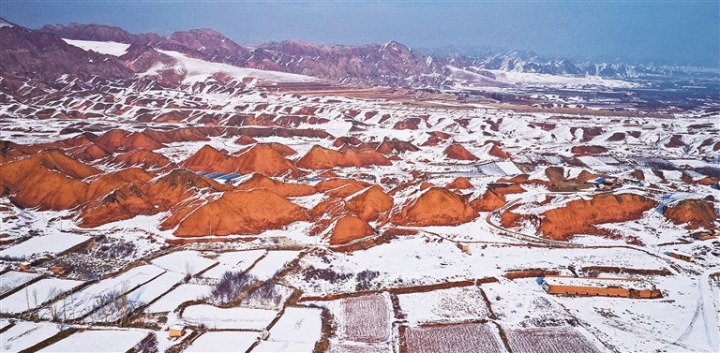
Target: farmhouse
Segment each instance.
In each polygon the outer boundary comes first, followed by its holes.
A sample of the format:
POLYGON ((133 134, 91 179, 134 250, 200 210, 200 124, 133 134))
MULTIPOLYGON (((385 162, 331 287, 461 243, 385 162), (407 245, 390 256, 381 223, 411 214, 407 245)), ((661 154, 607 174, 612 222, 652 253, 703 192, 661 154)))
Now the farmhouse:
POLYGON ((21 262, 19 265, 19 270, 22 271, 30 271, 32 267, 31 263, 29 262, 21 262))
POLYGON ((651 284, 642 280, 627 278, 607 278, 601 277, 593 278, 589 277, 585 278, 579 278, 567 276, 546 276, 543 280, 542 285, 548 294, 557 294, 595 296, 623 297, 630 298, 658 298, 663 295, 651 284))
POLYGON ((666 255, 668 255, 675 258, 690 262, 694 262, 695 258, 694 259, 694 255, 674 250, 666 253, 666 255))
POLYGON ((185 331, 185 326, 181 324, 175 324, 170 327, 168 331, 169 337, 181 337, 184 335, 185 331))

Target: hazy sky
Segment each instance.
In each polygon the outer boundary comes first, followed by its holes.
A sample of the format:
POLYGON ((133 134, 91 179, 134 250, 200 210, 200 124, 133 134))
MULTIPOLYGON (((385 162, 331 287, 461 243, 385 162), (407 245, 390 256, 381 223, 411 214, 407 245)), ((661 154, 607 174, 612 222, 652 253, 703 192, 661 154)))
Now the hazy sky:
POLYGON ((153 32, 164 35, 177 31, 199 28, 211 28, 240 43, 274 41, 292 39, 330 44, 351 44, 382 43, 392 40, 414 47, 439 47, 447 45, 489 46, 532 51, 547 55, 620 57, 630 59, 692 60, 716 67, 720 65, 720 1, 542 1, 487 1, 477 0, 449 1, 435 0, 413 1, 328 1, 268 0, 224 1, 108 1, 104 0, 66 1, 0 1, 0 15, 8 20, 30 28, 38 28, 46 24, 97 23, 119 26, 132 33, 153 32))

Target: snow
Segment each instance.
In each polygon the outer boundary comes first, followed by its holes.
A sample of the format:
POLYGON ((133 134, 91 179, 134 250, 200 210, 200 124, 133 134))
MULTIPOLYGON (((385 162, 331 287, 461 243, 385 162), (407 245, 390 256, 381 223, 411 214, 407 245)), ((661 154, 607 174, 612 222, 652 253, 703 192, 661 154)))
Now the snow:
POLYGON ((34 237, 26 241, 6 249, 0 251, 0 257, 21 258, 27 259, 36 254, 55 254, 60 253, 81 243, 90 239, 89 237, 66 233, 56 232, 50 235, 40 236, 34 237))
POLYGON ((148 336, 149 331, 137 330, 86 330, 72 335, 39 351, 40 352, 121 352, 128 351, 148 336))
POLYGON ((210 287, 205 285, 191 284, 182 284, 172 291, 164 295, 150 306, 146 311, 150 313, 168 312, 174 310, 181 304, 188 301, 193 301, 207 297, 210 293, 210 287))
POLYGON ((321 338, 322 324, 322 310, 317 308, 287 307, 281 317, 270 330, 270 341, 281 342, 304 343, 313 345, 321 338))
POLYGON ((221 253, 215 260, 220 264, 212 268, 202 274, 202 277, 207 278, 220 279, 226 271, 239 272, 244 272, 257 261, 260 257, 264 256, 267 252, 266 250, 249 250, 245 251, 238 251, 221 253))
MULTIPOLYGON (((78 292, 73 293, 69 296, 52 304, 53 310, 57 313, 58 317, 67 317, 68 319, 81 318, 88 314, 97 308, 98 300, 103 296, 121 295, 132 289, 149 281, 162 274, 164 270, 152 265, 146 265, 133 268, 115 277, 109 278, 87 287, 78 292)), ((53 315, 49 309, 42 309, 39 316, 43 318, 51 318, 53 315)))
POLYGON ((167 272, 146 284, 128 293, 126 296, 129 302, 136 303, 137 305, 141 305, 150 303, 164 294, 171 290, 172 287, 183 281, 185 275, 173 272, 167 272))
POLYGON ((63 38, 63 42, 64 41, 69 44, 80 48, 87 51, 94 51, 101 54, 105 54, 119 57, 125 54, 130 46, 130 44, 114 42, 110 41, 98 41, 76 40, 63 38))
POLYGON ((196 251, 178 251, 153 259, 151 263, 161 268, 171 272, 194 275, 204 270, 217 263, 216 261, 203 257, 196 251))
POLYGON ((258 340, 259 332, 254 332, 223 331, 219 332, 206 332, 196 339, 184 352, 192 353, 207 352, 243 352, 250 348, 250 346, 258 340))
POLYGON ((53 299, 63 293, 72 290, 85 282, 80 281, 52 278, 47 279, 43 279, 30 285, 19 291, 3 299, 0 308, 0 312, 13 314, 23 312, 29 309, 33 309, 48 301, 53 299))
POLYGON ((254 353, 280 353, 278 352, 306 353, 313 352, 315 347, 315 343, 295 342, 284 342, 266 341, 262 341, 251 351, 254 353))
POLYGON ((34 323, 21 321, 0 334, 0 351, 5 352, 18 352, 36 345, 60 332, 57 325, 52 323, 34 323))
POLYGON ((198 325, 202 324, 211 329, 216 329, 259 330, 264 330, 277 316, 279 312, 272 310, 241 308, 237 307, 233 308, 220 308, 210 305, 203 304, 186 307, 182 316, 185 321, 198 325))
POLYGON ((258 280, 263 281, 269 280, 271 278, 278 272, 289 262, 296 258, 300 252, 298 251, 269 251, 267 255, 255 264, 255 266, 251 269, 249 273, 255 276, 258 280))
POLYGON ((431 292, 426 292, 403 294, 398 295, 400 307, 406 315, 406 319, 409 323, 414 324, 441 322, 458 322, 475 320, 489 317, 490 313, 483 300, 480 287, 476 286, 469 286, 436 290, 431 292))
POLYGON ((26 283, 27 283, 39 277, 40 274, 24 272, 14 271, 10 271, 0 275, 0 295, 3 295, 26 283))
POLYGON ((580 88, 588 86, 596 86, 616 88, 628 88, 637 87, 637 84, 620 80, 602 78, 598 76, 580 76, 556 75, 498 70, 487 70, 495 75, 497 81, 509 84, 517 84, 529 86, 558 86, 568 88, 580 88))
MULTIPOLYGON (((312 82, 318 80, 312 77, 294 74, 272 71, 242 68, 226 64, 217 63, 213 63, 197 59, 190 58, 178 52, 163 50, 158 51, 177 60, 177 64, 173 68, 176 73, 186 73, 183 83, 188 84, 197 82, 201 82, 219 72, 227 74, 234 77, 239 80, 246 77, 254 77, 258 79, 279 82, 312 82)), ((148 73, 152 74, 157 71, 158 67, 149 69, 148 73)))

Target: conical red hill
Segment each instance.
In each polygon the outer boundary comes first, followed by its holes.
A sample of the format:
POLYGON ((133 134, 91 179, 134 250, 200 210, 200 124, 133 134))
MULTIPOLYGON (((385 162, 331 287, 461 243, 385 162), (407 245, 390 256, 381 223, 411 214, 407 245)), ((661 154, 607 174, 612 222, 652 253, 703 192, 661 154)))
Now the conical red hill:
POLYGON ((713 204, 709 201, 693 199, 680 200, 677 204, 671 206, 667 206, 664 208, 663 215, 674 223, 677 224, 683 224, 688 223, 687 228, 690 229, 696 229, 702 227, 709 229, 717 228, 714 223, 718 220, 718 216, 715 211, 713 204))
POLYGON ((204 132, 197 128, 186 127, 188 128, 181 128, 167 131, 163 131, 148 129, 146 129, 141 133, 160 143, 182 142, 191 141, 209 141, 204 132))
POLYGON ((282 156, 285 157, 292 156, 298 153, 297 152, 297 151, 283 144, 275 142, 270 142, 272 143, 266 144, 268 145, 282 156))
POLYGON ((311 195, 317 193, 314 187, 308 185, 288 183, 285 183, 271 179, 259 173, 255 173, 252 177, 243 183, 237 186, 237 190, 248 190, 260 188, 265 188, 274 192, 283 197, 294 197, 311 195))
POLYGON ((506 204, 506 200, 503 194, 494 192, 493 190, 488 190, 479 198, 472 201, 471 205, 476 211, 481 212, 488 212, 496 210, 506 204))
POLYGON ((377 220, 384 215, 388 215, 394 205, 393 198, 384 193, 382 187, 375 185, 359 195, 346 202, 346 207, 357 214, 359 218, 367 222, 377 220))
POLYGON ((554 239, 565 240, 576 234, 598 234, 599 232, 595 225, 605 223, 624 222, 641 218, 644 212, 656 206, 656 201, 634 194, 624 194, 616 195, 604 193, 595 195, 591 200, 580 199, 569 202, 566 206, 545 212, 542 220, 538 229, 544 236, 554 239))
POLYGON ((235 140, 236 145, 237 144, 244 145, 248 145, 253 144, 259 142, 251 136, 244 134, 235 140))
POLYGON ((330 245, 339 245, 374 235, 375 233, 374 229, 365 221, 354 215, 346 215, 338 220, 330 238, 330 245))
POLYGON ((83 147, 80 149, 69 153, 75 158, 86 161, 94 161, 100 159, 105 158, 112 155, 100 147, 92 143, 91 145, 83 147))
POLYGON ((407 151, 415 152, 420 150, 419 148, 411 143, 405 141, 401 141, 396 139, 390 140, 385 140, 378 146, 376 150, 380 153, 387 155, 406 152, 407 151))
POLYGON ((510 154, 509 154, 501 149, 498 145, 494 144, 493 144, 488 153, 491 155, 499 158, 508 159, 510 158, 510 154))
POLYGON ((81 222, 78 224, 82 227, 94 227, 113 222, 123 220, 130 219, 138 215, 149 215, 157 212, 154 206, 149 201, 145 194, 133 184, 127 184, 122 187, 113 191, 105 197, 93 200, 83 205, 80 214, 81 222))
POLYGON ((182 166, 193 171, 219 172, 228 173, 236 172, 238 169, 238 163, 236 157, 227 156, 226 154, 208 145, 205 145, 188 159, 181 163, 182 166))
POLYGON ((21 158, 26 156, 33 155, 44 149, 43 147, 29 146, 21 145, 13 142, 0 140, 0 157, 6 162, 21 158))
POLYGON ((147 195, 154 205, 158 206, 162 209, 167 209, 194 195, 201 190, 209 193, 225 191, 233 188, 229 185, 221 184, 190 171, 182 169, 176 169, 152 182, 147 189, 147 195))
POLYGON ((446 185, 447 190, 448 189, 473 189, 474 187, 466 178, 462 177, 457 177, 454 181, 446 185))
POLYGON ((118 155, 114 158, 111 163, 126 167, 137 166, 146 169, 165 169, 175 164, 162 154, 143 149, 138 149, 118 155))
POLYGON ((73 208, 85 201, 88 185, 76 179, 83 179, 101 172, 96 169, 78 162, 66 156, 57 150, 49 150, 38 153, 33 156, 20 160, 4 164, 0 176, 0 189, 4 195, 10 196, 13 201, 23 207, 37 207, 42 210, 61 210, 73 208))
POLYGON ((290 161, 286 159, 271 146, 258 144, 253 147, 248 151, 237 157, 238 165, 238 171, 243 174, 248 174, 257 172, 270 176, 277 176, 289 174, 295 177, 302 175, 290 161))
POLYGON ((334 178, 319 182, 314 186, 318 191, 325 193, 332 197, 344 198, 354 194, 370 186, 370 184, 356 180, 348 179, 334 178))
POLYGON ((309 169, 331 169, 337 167, 365 167, 373 165, 393 165, 388 159, 380 153, 374 150, 368 149, 360 151, 349 150, 340 152, 322 147, 316 145, 304 156, 295 163, 298 168, 309 169))
POLYGON ((445 155, 449 158, 459 160, 476 160, 480 159, 471 153, 461 145, 457 143, 453 143, 444 150, 445 155))
POLYGON ((307 219, 305 209, 266 189, 256 189, 249 191, 233 191, 227 192, 219 199, 202 206, 184 219, 174 233, 176 236, 183 237, 240 234, 257 234, 270 229, 277 229, 294 222, 307 219))
POLYGON ((143 133, 135 132, 130 133, 120 129, 114 129, 100 136, 94 143, 109 152, 120 152, 129 151, 142 148, 149 150, 153 150, 165 147, 165 145, 154 140, 143 133))
POLYGON ((433 187, 424 192, 420 197, 409 205, 404 207, 400 213, 393 216, 392 222, 399 225, 420 226, 449 225, 456 225, 465 223, 471 221, 479 215, 468 203, 465 197, 456 194, 446 189, 437 187, 433 187))
POLYGON ((114 190, 130 184, 140 187, 148 183, 155 176, 139 168, 129 168, 115 172, 104 174, 95 179, 90 181, 87 193, 87 200, 93 200, 102 197, 114 190))

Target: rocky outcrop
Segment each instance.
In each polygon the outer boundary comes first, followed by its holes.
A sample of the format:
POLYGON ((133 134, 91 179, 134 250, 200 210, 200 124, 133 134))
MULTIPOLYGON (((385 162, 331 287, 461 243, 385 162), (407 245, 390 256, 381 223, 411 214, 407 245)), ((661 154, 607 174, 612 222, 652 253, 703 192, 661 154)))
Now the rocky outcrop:
POLYGON ((715 210, 713 203, 709 201, 697 199, 686 199, 680 201, 673 205, 664 207, 663 214, 666 218, 676 224, 686 224, 687 229, 695 229, 699 228, 714 229, 718 226, 714 223, 718 221, 718 216, 715 210))
POLYGON ((367 167, 375 165, 386 166, 393 164, 387 158, 377 151, 370 149, 359 151, 349 150, 341 152, 329 149, 316 145, 304 156, 297 161, 295 165, 299 168, 308 169, 331 169, 337 167, 367 167))
POLYGON ((445 155, 450 159, 463 160, 478 160, 479 158, 471 153, 460 144, 454 143, 447 147, 444 151, 445 155))
POLYGON ((375 230, 364 220, 354 215, 346 215, 337 221, 329 241, 331 246, 344 244, 370 236, 375 235, 375 230))
POLYGON ((437 187, 432 187, 423 193, 420 197, 403 207, 401 211, 392 217, 391 222, 398 225, 419 226, 453 225, 457 225, 469 222, 476 218, 478 214, 469 204, 467 198, 456 194, 446 189, 437 187))
POLYGON ((249 190, 261 188, 267 189, 283 197, 295 197, 312 195, 316 193, 316 189, 312 186, 294 183, 285 183, 271 179, 259 173, 254 173, 251 178, 236 187, 237 190, 249 190))

